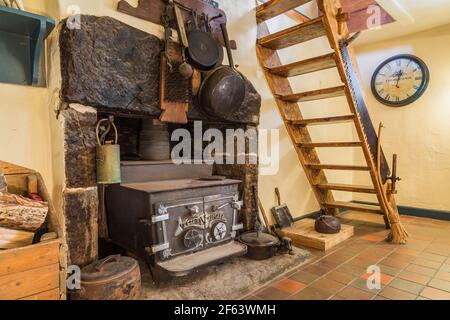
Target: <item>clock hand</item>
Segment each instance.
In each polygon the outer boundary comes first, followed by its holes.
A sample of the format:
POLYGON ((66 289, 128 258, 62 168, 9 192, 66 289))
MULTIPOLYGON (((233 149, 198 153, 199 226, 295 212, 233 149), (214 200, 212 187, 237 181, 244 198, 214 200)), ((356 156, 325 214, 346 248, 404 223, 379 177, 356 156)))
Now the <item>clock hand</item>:
POLYGON ((398 73, 398 77, 396 85, 397 88, 401 88, 399 86, 399 82, 401 78, 403 75, 403 73, 401 69, 398 73))

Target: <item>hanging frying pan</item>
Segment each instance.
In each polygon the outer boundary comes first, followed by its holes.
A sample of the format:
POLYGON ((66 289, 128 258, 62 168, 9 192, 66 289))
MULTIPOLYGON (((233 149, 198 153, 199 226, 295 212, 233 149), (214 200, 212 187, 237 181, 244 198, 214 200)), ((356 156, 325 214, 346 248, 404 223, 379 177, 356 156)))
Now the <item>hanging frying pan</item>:
POLYGON ((224 119, 228 116, 235 113, 241 106, 245 97, 245 81, 243 77, 234 67, 234 62, 230 46, 227 29, 225 24, 221 24, 221 26, 225 42, 230 66, 221 66, 208 73, 201 86, 199 94, 199 101, 204 111, 210 115, 224 119))
POLYGON ((197 14, 194 10, 192 13, 195 29, 188 33, 188 48, 186 48, 186 55, 189 63, 199 70, 206 71, 210 70, 216 66, 220 58, 220 54, 217 42, 214 39, 210 34, 200 29, 198 23, 198 18, 197 14))

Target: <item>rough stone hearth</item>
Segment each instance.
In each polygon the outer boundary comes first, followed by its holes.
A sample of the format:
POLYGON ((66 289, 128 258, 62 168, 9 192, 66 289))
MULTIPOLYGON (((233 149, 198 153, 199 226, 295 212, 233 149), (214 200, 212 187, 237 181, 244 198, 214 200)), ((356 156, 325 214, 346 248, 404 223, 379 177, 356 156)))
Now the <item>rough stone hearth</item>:
POLYGON ((279 255, 267 260, 259 261, 251 260, 245 257, 232 259, 222 264, 203 269, 197 274, 189 277, 188 281, 178 280, 165 284, 158 288, 153 284, 150 273, 145 265, 141 264, 142 282, 142 299, 149 300, 227 300, 238 299, 257 289, 260 286, 275 279, 291 269, 299 267, 308 262, 310 256, 309 252, 301 249, 295 248, 295 255, 279 255))

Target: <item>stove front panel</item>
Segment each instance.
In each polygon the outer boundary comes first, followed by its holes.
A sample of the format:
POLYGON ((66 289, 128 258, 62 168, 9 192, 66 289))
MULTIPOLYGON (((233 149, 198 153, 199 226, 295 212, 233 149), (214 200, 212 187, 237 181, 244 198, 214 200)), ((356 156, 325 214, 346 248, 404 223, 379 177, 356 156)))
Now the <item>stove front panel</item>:
POLYGON ((158 202, 154 204, 154 211, 157 215, 152 219, 155 221, 157 246, 156 244, 155 248, 161 260, 166 260, 184 254, 196 252, 204 249, 231 241, 235 237, 236 233, 237 210, 236 207, 238 197, 237 193, 228 193, 183 200, 158 202))

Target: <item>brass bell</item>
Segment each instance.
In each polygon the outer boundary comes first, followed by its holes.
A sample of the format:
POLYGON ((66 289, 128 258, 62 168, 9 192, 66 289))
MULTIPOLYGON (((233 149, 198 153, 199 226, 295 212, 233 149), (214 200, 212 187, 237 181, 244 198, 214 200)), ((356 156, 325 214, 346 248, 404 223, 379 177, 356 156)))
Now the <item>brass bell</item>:
POLYGON ((112 117, 106 119, 106 118, 99 121, 96 128, 97 144, 96 154, 97 172, 97 183, 102 185, 109 184, 114 184, 121 183, 120 156, 120 145, 118 145, 118 132, 112 117), (111 130, 112 127, 114 129, 115 137, 115 141, 105 141, 108 134, 111 130), (107 127, 104 133, 100 137, 100 127, 103 123, 107 123, 107 127))

